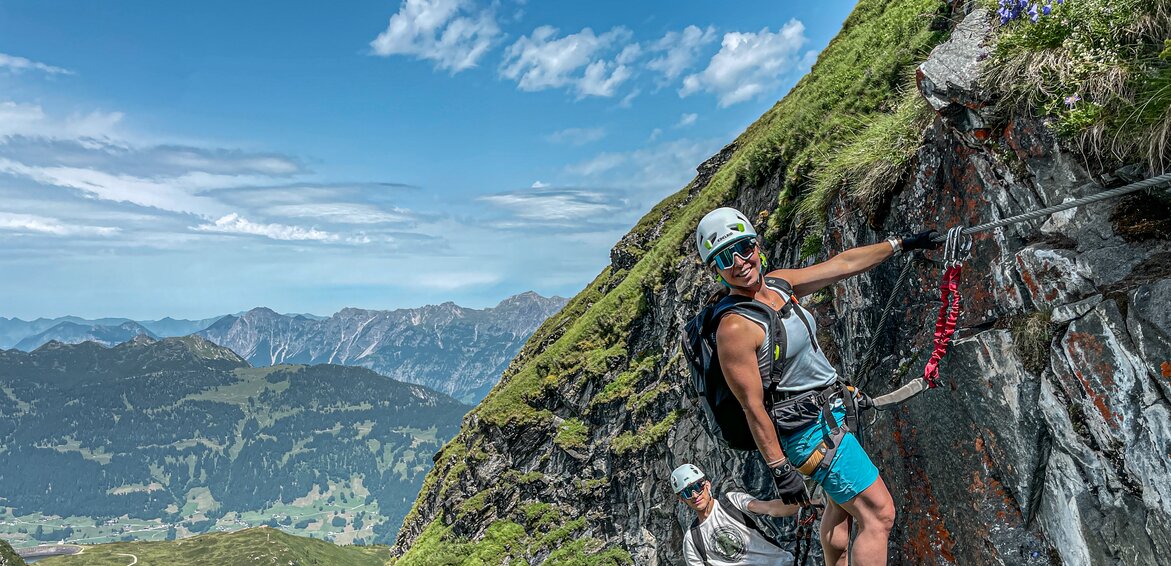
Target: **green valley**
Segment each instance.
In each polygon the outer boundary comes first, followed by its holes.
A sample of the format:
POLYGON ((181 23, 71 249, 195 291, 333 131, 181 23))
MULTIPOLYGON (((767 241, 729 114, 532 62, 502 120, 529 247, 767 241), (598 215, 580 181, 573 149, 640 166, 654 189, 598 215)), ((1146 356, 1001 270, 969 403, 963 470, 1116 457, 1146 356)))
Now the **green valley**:
POLYGON ((454 433, 468 407, 443 394, 354 367, 283 365, 256 369, 229 350, 194 336, 156 341, 143 337, 109 349, 89 342, 70 346, 52 342, 33 352, 0 351, 0 505, 0 536, 18 548, 62 540, 86 544, 132 540, 162 541, 215 531, 231 531, 261 525, 344 544, 390 542, 432 463, 430 456, 454 433))

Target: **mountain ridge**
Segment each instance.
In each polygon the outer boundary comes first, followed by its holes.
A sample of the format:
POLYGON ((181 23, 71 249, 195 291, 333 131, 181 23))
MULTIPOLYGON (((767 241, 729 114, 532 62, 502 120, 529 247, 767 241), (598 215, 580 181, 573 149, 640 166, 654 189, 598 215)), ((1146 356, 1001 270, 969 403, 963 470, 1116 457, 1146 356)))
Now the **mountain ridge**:
POLYGON ((259 307, 236 316, 225 317, 198 334, 236 351, 256 366, 283 363, 335 363, 365 367, 400 380, 421 384, 454 396, 466 402, 477 401, 490 388, 529 334, 549 316, 561 308, 566 300, 559 297, 544 298, 532 291, 506 298, 495 306, 484 309, 465 308, 451 302, 408 309, 376 310, 347 307, 322 321, 281 315, 269 308, 259 307))

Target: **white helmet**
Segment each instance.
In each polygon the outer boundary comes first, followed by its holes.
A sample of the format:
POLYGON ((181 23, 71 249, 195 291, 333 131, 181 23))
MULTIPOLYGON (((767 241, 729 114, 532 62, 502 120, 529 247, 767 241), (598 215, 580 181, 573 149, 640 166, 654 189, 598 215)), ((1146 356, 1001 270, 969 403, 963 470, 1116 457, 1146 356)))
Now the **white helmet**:
POLYGON ((685 487, 705 477, 703 473, 693 464, 683 464, 675 469, 671 475, 671 484, 673 491, 677 494, 685 487))
POLYGON ((725 207, 714 210, 705 215, 696 228, 696 244, 702 262, 706 265, 714 254, 733 242, 749 237, 756 237, 757 233, 745 215, 736 209, 725 207))

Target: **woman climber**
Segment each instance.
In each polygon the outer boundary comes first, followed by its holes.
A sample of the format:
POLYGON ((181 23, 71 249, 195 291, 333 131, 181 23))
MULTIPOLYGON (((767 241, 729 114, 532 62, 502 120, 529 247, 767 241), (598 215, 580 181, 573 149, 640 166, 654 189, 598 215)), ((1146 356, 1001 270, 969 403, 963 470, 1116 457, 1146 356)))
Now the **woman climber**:
POLYGON ((714 268, 733 303, 713 325, 719 365, 731 391, 743 408, 752 438, 772 474, 779 499, 788 504, 809 504, 805 475, 822 486, 829 499, 821 524, 820 537, 826 563, 846 565, 851 518, 860 526, 852 550, 854 566, 886 564, 888 539, 896 511, 890 493, 875 467, 849 428, 857 398, 855 390, 844 385, 816 341, 817 326, 810 313, 796 302, 796 297, 807 296, 843 279, 865 272, 901 251, 938 248, 931 230, 881 243, 849 249, 823 262, 799 269, 780 269, 765 273, 765 259, 758 246, 757 234, 745 215, 732 208, 719 208, 708 213, 697 226, 696 243, 702 263, 714 268), (736 308, 750 302, 753 308, 736 308))

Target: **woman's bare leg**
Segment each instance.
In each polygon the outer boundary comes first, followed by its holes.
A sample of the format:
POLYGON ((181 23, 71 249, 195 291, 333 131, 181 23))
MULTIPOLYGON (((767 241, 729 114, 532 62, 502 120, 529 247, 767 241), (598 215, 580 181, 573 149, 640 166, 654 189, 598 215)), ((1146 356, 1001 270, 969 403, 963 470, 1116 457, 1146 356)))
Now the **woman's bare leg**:
MULTIPOLYGON (((889 535, 895 519, 895 510, 892 498, 883 480, 880 476, 873 484, 848 502, 840 505, 842 509, 858 521, 859 528, 851 553, 850 566, 887 565, 889 535)), ((829 555, 827 551, 827 565, 829 562, 829 555)))
POLYGON ((840 506, 827 497, 826 506, 820 523, 820 539, 826 566, 847 566, 847 552, 851 519, 850 515, 840 506))

